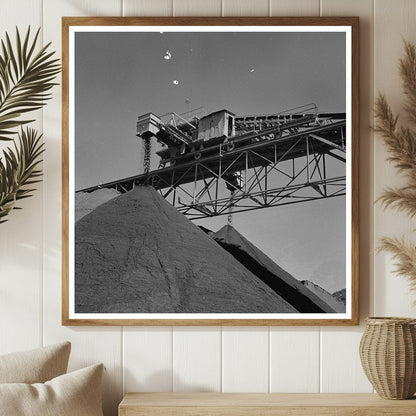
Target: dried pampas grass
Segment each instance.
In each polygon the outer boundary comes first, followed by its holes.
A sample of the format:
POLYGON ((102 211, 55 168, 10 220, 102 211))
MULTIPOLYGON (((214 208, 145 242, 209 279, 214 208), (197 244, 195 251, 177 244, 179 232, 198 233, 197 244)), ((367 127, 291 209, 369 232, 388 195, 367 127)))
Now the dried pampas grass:
MULTIPOLYGON (((397 169, 407 179, 407 184, 400 188, 386 188, 378 199, 384 208, 391 207, 404 212, 412 219, 416 214, 416 132, 413 128, 416 128, 416 46, 410 42, 404 41, 405 53, 399 66, 403 89, 406 96, 404 107, 406 114, 413 129, 398 124, 399 118, 392 112, 391 108, 383 94, 379 94, 375 107, 376 124, 375 131, 381 135, 390 154, 387 160, 393 163, 397 169)), ((411 289, 416 291, 416 245, 399 238, 391 238, 383 237, 380 242, 379 250, 385 250, 391 252, 396 262, 396 273, 409 279, 411 289)))
POLYGON ((404 239, 385 237, 381 239, 379 249, 388 251, 392 253, 393 257, 396 261, 395 267, 395 273, 401 276, 407 277, 409 281, 412 290, 416 290, 416 245, 405 241, 404 239))

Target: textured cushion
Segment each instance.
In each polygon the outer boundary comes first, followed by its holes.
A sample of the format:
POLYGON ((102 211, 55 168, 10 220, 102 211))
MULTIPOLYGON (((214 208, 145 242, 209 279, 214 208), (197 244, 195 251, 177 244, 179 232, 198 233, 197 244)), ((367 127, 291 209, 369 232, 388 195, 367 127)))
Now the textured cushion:
POLYGON ((82 369, 71 373, 65 374, 43 384, 39 383, 34 384, 12 383, 0 384, 0 415, 27 416, 103 416, 102 409, 101 381, 102 377, 103 365, 99 364, 82 369))
POLYGON ((67 369, 71 345, 69 342, 64 342, 53 345, 28 351, 12 353, 0 356, 0 383, 42 383, 66 373, 67 369))

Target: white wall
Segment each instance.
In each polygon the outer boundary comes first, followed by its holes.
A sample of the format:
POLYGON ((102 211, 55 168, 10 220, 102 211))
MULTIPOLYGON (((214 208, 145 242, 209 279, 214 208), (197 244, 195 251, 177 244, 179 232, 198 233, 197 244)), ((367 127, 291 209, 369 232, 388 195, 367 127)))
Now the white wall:
MULTIPOLYGON (((104 390, 106 416, 116 415, 116 406, 125 391, 184 391, 188 390, 266 392, 369 392, 373 390, 361 370, 357 348, 364 327, 288 327, 178 328, 62 327, 60 323, 61 265, 60 203, 61 99, 60 90, 56 87, 54 99, 37 116, 38 127, 44 132, 46 145, 44 165, 44 181, 34 197, 21 203, 23 210, 13 212, 6 224, 0 225, 0 353, 36 347, 68 339, 74 345, 69 368, 74 369, 98 361, 104 362, 107 370, 104 390)), ((411 0, 88 0, 0 0, 0 30, 12 32, 16 25, 22 29, 29 24, 35 27, 41 26, 44 41, 53 41, 52 48, 61 52, 60 25, 61 16, 138 15, 206 15, 219 16, 248 15, 295 16, 358 15, 361 19, 361 110, 360 164, 361 208, 361 320, 370 315, 397 315, 410 316, 415 314, 406 282, 392 275, 392 259, 385 253, 374 255, 374 243, 380 235, 410 233, 411 225, 404 215, 383 211, 372 203, 384 185, 399 183, 394 169, 385 163, 386 154, 379 138, 374 139, 372 131, 374 97, 380 89, 386 93, 395 110, 399 110, 403 97, 397 72, 397 62, 402 53, 402 37, 415 42, 416 1, 411 0)))

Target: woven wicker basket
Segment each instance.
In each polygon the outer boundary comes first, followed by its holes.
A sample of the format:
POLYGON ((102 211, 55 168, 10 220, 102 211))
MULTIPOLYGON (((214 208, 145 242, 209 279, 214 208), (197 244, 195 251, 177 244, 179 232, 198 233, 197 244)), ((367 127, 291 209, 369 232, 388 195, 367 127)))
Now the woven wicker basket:
POLYGON ((360 343, 360 357, 363 368, 369 380, 379 395, 384 398, 391 399, 408 399, 413 397, 416 391, 416 320, 405 318, 383 318, 371 317, 366 320, 366 328, 360 343))

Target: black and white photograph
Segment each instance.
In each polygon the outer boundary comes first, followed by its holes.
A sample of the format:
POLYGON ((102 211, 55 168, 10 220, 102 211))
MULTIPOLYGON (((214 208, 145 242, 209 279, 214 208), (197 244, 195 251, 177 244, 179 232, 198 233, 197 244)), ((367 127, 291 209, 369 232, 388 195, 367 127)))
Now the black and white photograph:
POLYGON ((128 26, 124 27, 72 26, 69 36, 69 319, 294 319, 350 319, 352 312, 351 229, 352 179, 351 28, 342 26, 241 27, 237 26, 128 26))

